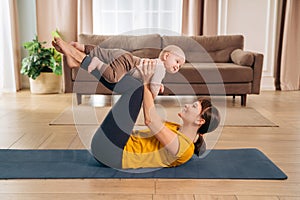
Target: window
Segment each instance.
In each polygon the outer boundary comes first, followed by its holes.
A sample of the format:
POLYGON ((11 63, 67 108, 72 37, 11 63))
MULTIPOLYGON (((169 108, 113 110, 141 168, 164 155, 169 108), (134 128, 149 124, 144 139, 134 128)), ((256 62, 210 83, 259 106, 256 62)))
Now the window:
POLYGON ((165 31, 176 32, 177 34, 181 33, 182 9, 182 0, 93 0, 93 26, 94 34, 114 35, 140 31, 144 33, 150 33, 154 32, 158 33, 165 31))

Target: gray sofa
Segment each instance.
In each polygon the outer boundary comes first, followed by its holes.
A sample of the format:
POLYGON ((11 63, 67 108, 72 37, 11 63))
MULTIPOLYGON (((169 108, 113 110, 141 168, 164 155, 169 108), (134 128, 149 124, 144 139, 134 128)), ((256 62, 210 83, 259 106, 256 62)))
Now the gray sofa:
MULTIPOLYGON (((220 95, 241 96, 241 105, 246 107, 246 102, 247 94, 259 94, 263 61, 263 55, 259 53, 244 51, 244 37, 241 35, 200 36, 162 36, 158 34, 153 34, 137 36, 125 35, 112 36, 98 35, 89 35, 83 34, 79 36, 79 42, 86 44, 100 45, 104 48, 121 48, 131 52, 136 56, 150 58, 157 58, 162 48, 170 44, 175 44, 182 48, 186 55, 186 63, 177 74, 166 74, 163 83, 165 87, 164 93, 159 95, 220 95)), ((92 76, 82 69, 70 69, 64 59, 64 74, 65 92, 72 92, 77 94, 77 101, 80 105, 82 95, 99 94, 109 95, 113 93, 100 83, 92 76)))

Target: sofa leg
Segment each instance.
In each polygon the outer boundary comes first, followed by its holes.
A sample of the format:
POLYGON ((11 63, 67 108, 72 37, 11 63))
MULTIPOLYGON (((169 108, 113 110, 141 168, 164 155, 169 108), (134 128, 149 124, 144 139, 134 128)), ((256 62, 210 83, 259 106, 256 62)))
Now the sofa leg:
POLYGON ((246 104, 247 94, 243 94, 242 96, 241 94, 241 106, 246 106, 246 104))
POLYGON ((82 103, 82 95, 78 93, 76 93, 77 106, 78 105, 82 103))

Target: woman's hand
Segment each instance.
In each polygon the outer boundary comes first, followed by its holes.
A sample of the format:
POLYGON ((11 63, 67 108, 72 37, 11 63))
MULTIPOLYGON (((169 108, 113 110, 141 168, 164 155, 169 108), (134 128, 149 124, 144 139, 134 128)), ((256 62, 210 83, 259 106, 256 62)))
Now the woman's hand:
POLYGON ((141 59, 141 62, 140 67, 136 68, 138 69, 140 73, 144 83, 149 83, 155 71, 156 65, 156 60, 148 59, 141 59))

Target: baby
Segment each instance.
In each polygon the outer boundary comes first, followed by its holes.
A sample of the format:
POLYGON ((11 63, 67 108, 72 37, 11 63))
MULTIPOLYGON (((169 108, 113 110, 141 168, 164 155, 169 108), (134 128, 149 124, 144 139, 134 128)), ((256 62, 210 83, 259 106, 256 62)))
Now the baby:
MULTIPOLYGON (((140 58, 135 56, 129 52, 121 49, 106 49, 99 46, 87 45, 81 44, 77 42, 71 42, 70 44, 78 50, 85 53, 87 56, 91 57, 92 60, 87 69, 90 74, 93 70, 98 70, 103 78, 108 82, 113 83, 117 83, 127 72, 131 75, 136 78, 141 79, 140 73, 136 67, 141 67, 143 62, 144 58, 140 58)), ((160 91, 163 91, 162 81, 165 76, 166 72, 170 73, 174 73, 178 72, 181 67, 185 62, 185 55, 182 49, 175 45, 169 45, 164 48, 160 53, 158 58, 154 59, 154 63, 156 64, 155 72, 150 82, 150 88, 153 96, 156 97, 160 91)), ((55 38, 55 40, 61 40, 61 38, 55 38)), ((56 48, 55 42, 53 44, 56 48)))

